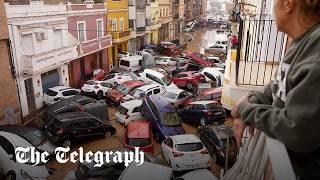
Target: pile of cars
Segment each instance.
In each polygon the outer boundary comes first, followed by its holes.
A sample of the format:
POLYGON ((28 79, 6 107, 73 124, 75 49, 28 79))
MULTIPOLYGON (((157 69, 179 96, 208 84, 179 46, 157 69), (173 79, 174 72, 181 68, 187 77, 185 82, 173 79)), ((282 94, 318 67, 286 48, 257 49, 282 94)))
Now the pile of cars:
MULTIPOLYGON (((115 114, 116 121, 123 125, 123 136, 122 145, 127 150, 131 150, 137 147, 150 154, 146 154, 147 161, 155 164, 169 166, 171 171, 180 171, 210 168, 212 161, 212 157, 222 162, 226 152, 222 149, 226 147, 225 137, 230 138, 229 144, 234 145, 232 134, 222 135, 216 135, 221 141, 210 141, 204 132, 210 131, 217 134, 224 129, 214 131, 212 127, 218 127, 225 122, 226 114, 225 110, 220 103, 224 70, 223 62, 215 58, 211 59, 202 54, 194 52, 182 57, 154 56, 155 62, 154 67, 142 69, 143 59, 141 55, 126 53, 121 53, 119 60, 120 71, 113 71, 108 74, 102 71, 95 74, 100 77, 90 79, 79 89, 63 86, 49 88, 44 94, 44 102, 46 106, 35 118, 34 127, 6 126, 0 126, 0 155, 0 164, 6 162, 8 168, 4 171, 7 176, 17 179, 34 178, 34 172, 43 171, 43 176, 47 177, 50 171, 30 168, 29 165, 17 165, 14 160, 14 148, 18 146, 33 146, 40 151, 46 150, 53 154, 53 149, 58 146, 71 147, 78 143, 111 136, 116 133, 116 129, 109 119, 108 106, 114 105, 117 110, 115 114), (190 134, 186 134, 182 122, 189 123, 199 128, 198 133, 200 137, 190 134), (162 153, 165 161, 156 159, 152 154, 156 143, 161 144, 162 153)), ((89 164, 80 164, 75 172, 77 179, 86 179, 92 177, 110 177, 110 179, 124 179, 125 175, 121 174, 126 168, 121 164, 106 164, 103 171, 89 164)), ((207 174, 204 169, 194 174, 202 173, 207 174)), ((231 153, 228 157, 232 158, 236 155, 231 153)), ((184 175, 183 179, 188 179, 188 175, 184 175)), ((173 45, 168 43, 162 43, 167 46, 173 45)), ((142 50, 142 54, 149 53, 142 50)))

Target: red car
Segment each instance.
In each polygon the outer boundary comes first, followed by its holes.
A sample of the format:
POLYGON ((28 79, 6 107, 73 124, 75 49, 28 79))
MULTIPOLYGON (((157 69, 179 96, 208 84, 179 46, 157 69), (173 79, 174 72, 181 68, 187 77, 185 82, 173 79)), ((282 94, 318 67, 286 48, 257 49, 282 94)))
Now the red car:
POLYGON ((188 56, 190 58, 196 62, 197 63, 206 67, 213 67, 214 65, 214 63, 213 63, 204 55, 198 52, 192 52, 194 53, 189 53, 188 56))
POLYGON ((185 72, 182 72, 177 74, 172 77, 173 82, 179 87, 188 87, 186 88, 190 90, 195 86, 197 86, 199 82, 204 81, 205 81, 205 76, 196 71, 189 71, 185 72))
POLYGON ((187 106, 189 103, 197 101, 208 101, 206 100, 212 101, 216 101, 220 103, 221 105, 222 88, 223 87, 220 87, 216 88, 212 88, 207 90, 203 92, 197 96, 191 99, 190 99, 184 103, 184 106, 187 106))
POLYGON ((117 104, 120 104, 121 101, 124 96, 125 96, 135 89, 139 87, 144 85, 144 82, 139 80, 130 80, 121 84, 107 93, 106 95, 107 99, 108 99, 117 104))
POLYGON ((134 147, 139 147, 141 151, 152 153, 154 152, 153 144, 154 144, 153 138, 152 131, 150 128, 150 122, 146 120, 136 120, 128 123, 128 124, 125 128, 123 138, 123 146, 126 148, 134 150, 134 147))

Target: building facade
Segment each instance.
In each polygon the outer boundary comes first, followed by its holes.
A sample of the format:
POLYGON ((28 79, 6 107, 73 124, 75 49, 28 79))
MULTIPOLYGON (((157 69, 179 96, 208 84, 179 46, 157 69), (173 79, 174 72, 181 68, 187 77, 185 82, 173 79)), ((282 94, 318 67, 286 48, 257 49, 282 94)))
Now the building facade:
POLYGON ((172 13, 172 4, 171 0, 159 0, 159 12, 160 10, 159 17, 159 21, 161 25, 160 29, 159 30, 159 40, 162 41, 168 41, 173 39, 174 31, 173 25, 172 20, 173 22, 172 13))
POLYGON ((68 31, 67 11, 66 6, 61 4, 57 5, 44 5, 42 1, 31 1, 30 5, 5 5, 8 21, 8 26, 10 37, 12 44, 12 53, 13 63, 15 67, 17 85, 20 101, 21 112, 24 120, 32 117, 43 104, 43 94, 50 87, 58 85, 69 85, 69 78, 68 65, 77 55, 77 41, 68 31))
POLYGON ((150 0, 151 12, 151 29, 150 40, 150 44, 155 44, 159 43, 159 29, 161 26, 159 19, 160 11, 159 4, 159 0, 150 0))
POLYGON ((69 65, 70 85, 77 88, 81 87, 83 83, 89 79, 93 76, 93 71, 98 69, 102 69, 108 72, 109 70, 108 54, 107 49, 112 46, 112 37, 108 32, 106 28, 106 15, 105 17, 106 10, 104 4, 96 4, 92 1, 86 1, 85 4, 67 4, 68 20, 68 28, 69 32, 77 41, 77 51, 78 55, 69 65))
POLYGON ((121 52, 127 52, 128 50, 128 41, 130 38, 129 21, 128 0, 106 0, 105 5, 107 8, 107 26, 106 26, 108 30, 112 35, 112 47, 108 48, 109 63, 110 65, 109 69, 111 69, 115 66, 118 66, 118 53, 121 52))
POLYGON ((1 79, 0 86, 1 89, 0 94, 0 124, 15 124, 20 123, 19 119, 20 115, 20 111, 17 91, 15 79, 15 75, 14 66, 12 62, 10 50, 9 32, 8 31, 7 19, 5 11, 4 1, 0 1, 0 67, 1 65, 0 78, 1 79))
POLYGON ((174 33, 174 37, 178 38, 180 34, 183 30, 185 25, 184 9, 185 3, 184 5, 184 0, 173 0, 172 3, 172 11, 173 21, 174 33))

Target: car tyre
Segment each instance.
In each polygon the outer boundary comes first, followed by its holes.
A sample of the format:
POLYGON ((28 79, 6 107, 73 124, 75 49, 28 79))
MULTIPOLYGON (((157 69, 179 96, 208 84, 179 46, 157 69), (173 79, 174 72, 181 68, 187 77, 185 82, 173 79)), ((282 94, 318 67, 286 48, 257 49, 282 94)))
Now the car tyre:
POLYGON ((68 138, 64 139, 62 142, 62 146, 65 147, 71 147, 72 144, 70 139, 68 138))
POLYGON ((103 92, 101 91, 100 90, 97 94, 97 99, 99 100, 103 98, 103 92))
POLYGON ((193 88, 193 84, 190 82, 187 83, 187 88, 188 90, 192 90, 193 88))
POLYGON ((16 174, 12 171, 11 171, 7 173, 5 180, 16 180, 16 174))

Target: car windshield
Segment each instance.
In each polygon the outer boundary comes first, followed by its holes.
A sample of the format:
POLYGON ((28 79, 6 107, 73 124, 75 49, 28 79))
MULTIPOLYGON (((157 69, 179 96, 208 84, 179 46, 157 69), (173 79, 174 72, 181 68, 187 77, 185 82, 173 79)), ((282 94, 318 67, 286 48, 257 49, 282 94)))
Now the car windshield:
POLYGON ((123 106, 120 105, 118 108, 118 112, 120 112, 122 114, 127 114, 128 110, 128 109, 123 106))
POLYGON ((127 143, 128 141, 128 145, 136 147, 142 147, 147 146, 151 144, 151 139, 147 138, 128 138, 127 143))
POLYGON ((200 142, 196 142, 198 143, 192 143, 178 144, 177 143, 176 148, 178 151, 187 152, 197 151, 203 149, 203 144, 200 142))
POLYGON ((181 125, 181 121, 180 118, 176 112, 166 112, 162 113, 163 118, 160 120, 162 120, 162 124, 166 126, 177 126, 181 125))
POLYGON ((212 109, 216 109, 218 105, 217 103, 211 103, 206 105, 207 109, 212 110, 212 109))
POLYGON ((84 84, 89 85, 96 85, 97 83, 93 81, 88 81, 84 84))
POLYGON ((131 88, 127 86, 123 85, 125 84, 120 84, 117 88, 118 91, 124 94, 128 94, 130 92, 131 88))
POLYGON ((145 96, 145 92, 139 89, 136 89, 130 93, 130 95, 136 98, 140 98, 145 96))
POLYGON ((49 89, 46 91, 46 94, 49 96, 56 96, 58 93, 49 89))
POLYGON ((41 131, 37 130, 31 133, 26 135, 25 138, 27 140, 34 146, 35 146, 35 147, 40 145, 41 144, 45 141, 46 141, 46 138, 43 132, 41 131))
POLYGON ((162 80, 168 87, 171 83, 171 81, 167 76, 163 76, 162 80))
POLYGON ((177 95, 177 94, 170 92, 166 91, 163 95, 163 96, 168 98, 171 99, 176 99, 177 95))

